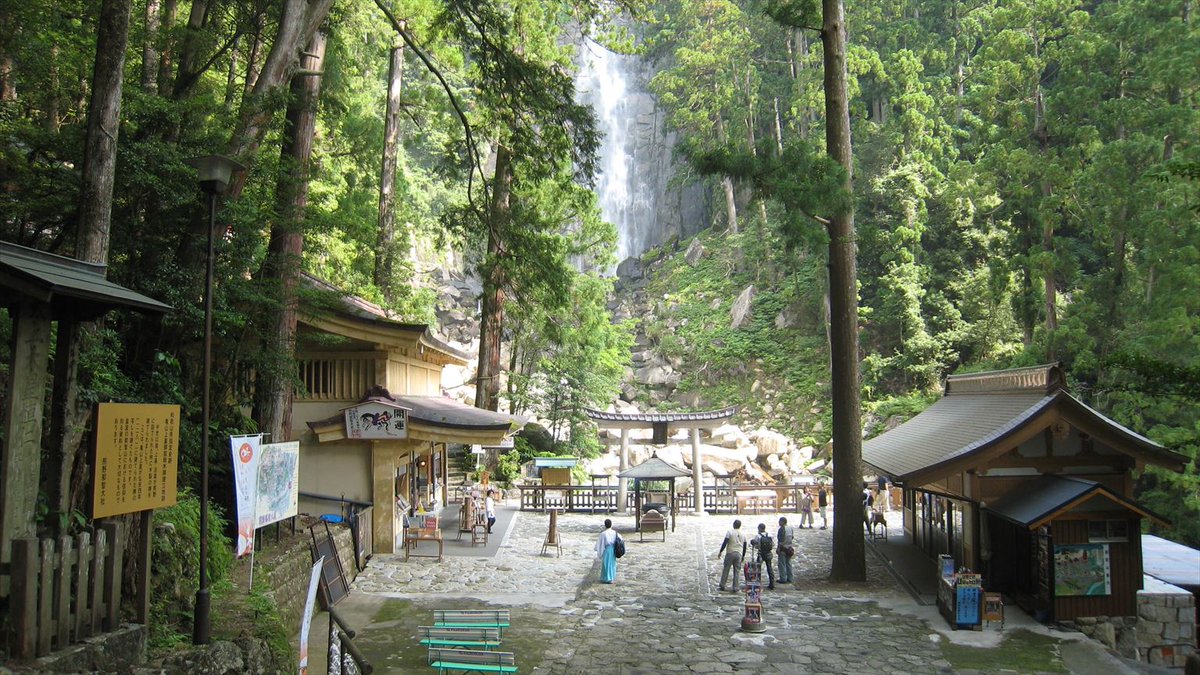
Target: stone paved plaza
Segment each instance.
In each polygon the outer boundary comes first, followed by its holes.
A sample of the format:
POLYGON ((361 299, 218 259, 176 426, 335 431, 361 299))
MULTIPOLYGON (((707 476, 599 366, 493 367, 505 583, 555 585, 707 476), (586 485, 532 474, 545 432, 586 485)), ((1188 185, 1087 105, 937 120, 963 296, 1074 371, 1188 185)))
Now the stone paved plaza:
MULTIPOLYGON (((639 541, 631 515, 613 518, 627 542, 627 555, 619 561, 616 584, 600 584, 593 546, 605 516, 559 515, 562 554, 540 554, 550 519, 544 513, 518 512, 512 518, 495 557, 446 557, 442 563, 426 558, 403 562, 403 556, 375 556, 353 584, 351 595, 337 608, 360 633, 356 641, 380 672, 433 672, 423 665, 424 653, 417 645, 415 626, 430 623, 430 610, 486 607, 511 608, 514 625, 504 633, 504 650, 515 651, 520 673, 551 674, 586 673, 894 673, 1079 672, 1093 675, 1140 672, 1075 634, 1039 626, 1026 618, 1011 616, 1003 632, 994 626, 983 631, 951 631, 933 607, 918 605, 870 550, 866 583, 836 584, 829 583, 832 529, 797 530, 796 582, 764 593, 765 633, 741 632, 742 594, 717 591, 721 563, 716 553, 733 517, 680 515, 676 531, 639 541), (1046 652, 1036 667, 1022 666, 1002 640, 1021 631, 1023 625, 1041 640, 1032 649, 1046 652), (971 657, 965 664, 943 652, 945 642, 963 646, 971 657)), ((762 521, 774 537, 778 514, 740 516, 747 535, 762 521)))

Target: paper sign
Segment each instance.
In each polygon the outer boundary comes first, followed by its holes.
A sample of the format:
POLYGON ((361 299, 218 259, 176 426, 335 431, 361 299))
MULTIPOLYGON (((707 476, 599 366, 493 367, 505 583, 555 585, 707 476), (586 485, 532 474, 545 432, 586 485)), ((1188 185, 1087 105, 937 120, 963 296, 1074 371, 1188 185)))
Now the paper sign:
POLYGON ((93 518, 102 518, 174 505, 177 500, 177 471, 180 425, 180 407, 175 405, 100 403, 97 412, 96 451, 93 486, 93 518))
POLYGON ((261 456, 261 434, 252 436, 236 436, 230 438, 237 512, 237 537, 236 556, 240 557, 253 551, 255 526, 255 511, 257 499, 257 489, 258 467, 261 456))
POLYGON ((400 406, 371 401, 344 409, 344 416, 347 438, 356 439, 406 439, 408 435, 407 420, 408 409, 400 406))

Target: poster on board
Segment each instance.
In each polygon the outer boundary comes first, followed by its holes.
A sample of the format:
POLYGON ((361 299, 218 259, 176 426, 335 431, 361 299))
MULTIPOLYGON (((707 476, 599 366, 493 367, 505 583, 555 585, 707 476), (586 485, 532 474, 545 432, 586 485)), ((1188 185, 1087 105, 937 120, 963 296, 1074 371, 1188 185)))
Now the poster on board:
POLYGON ((1111 574, 1109 544, 1060 544, 1054 546, 1054 588, 1056 596, 1102 596, 1111 594, 1111 574))
POLYGON ((262 444, 260 450, 260 457, 257 473, 257 487, 255 527, 262 527, 298 515, 298 487, 299 441, 262 444))
POLYGON ((230 438, 237 514, 237 531, 236 556, 241 557, 254 551, 255 511, 257 500, 258 467, 261 455, 261 434, 250 436, 234 436, 230 438))
POLYGON ((177 472, 180 426, 180 405, 101 403, 97 407, 96 442, 93 488, 93 518, 102 518, 175 505, 177 499, 177 472))
POLYGON ((383 440, 387 439, 402 440, 408 438, 408 408, 401 406, 374 401, 368 401, 343 409, 346 437, 352 439, 362 439, 383 440))

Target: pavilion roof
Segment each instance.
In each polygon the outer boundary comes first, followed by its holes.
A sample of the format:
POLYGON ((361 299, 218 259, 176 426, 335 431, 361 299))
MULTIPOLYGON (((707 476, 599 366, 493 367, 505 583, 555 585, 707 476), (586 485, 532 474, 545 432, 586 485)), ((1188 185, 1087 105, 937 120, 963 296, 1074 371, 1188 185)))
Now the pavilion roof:
POLYGON ((0 287, 6 290, 4 296, 9 298, 28 297, 51 305, 56 318, 94 318, 112 309, 124 307, 143 312, 160 313, 171 311, 170 306, 112 282, 106 279, 107 266, 58 255, 6 242, 0 242, 0 287))
POLYGON ((627 478, 661 480, 682 477, 690 477, 692 473, 672 465, 654 455, 649 459, 620 473, 618 477, 627 478))

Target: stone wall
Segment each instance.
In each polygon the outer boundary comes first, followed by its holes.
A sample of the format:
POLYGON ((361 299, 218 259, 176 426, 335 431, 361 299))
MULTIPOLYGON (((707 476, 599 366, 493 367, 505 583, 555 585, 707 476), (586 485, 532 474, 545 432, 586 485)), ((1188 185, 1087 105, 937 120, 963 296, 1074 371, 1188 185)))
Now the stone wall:
MULTIPOLYGON (((276 557, 272 555, 272 563, 261 565, 255 572, 256 576, 260 575, 265 588, 272 589, 266 593, 276 604, 285 628, 293 635, 299 632, 313 562, 310 553, 311 537, 305 536, 292 541, 286 551, 276 557)), ((352 583, 357 574, 351 530, 347 525, 331 523, 330 527, 346 577, 347 583, 352 583)))
POLYGON ((1175 667, 1183 667, 1188 656, 1196 652, 1196 615, 1195 596, 1183 589, 1147 576, 1144 589, 1138 592, 1137 647, 1139 660, 1155 665, 1175 667))
MULTIPOLYGON (((138 624, 124 624, 114 631, 104 633, 85 639, 81 642, 21 666, 20 672, 50 673, 126 672, 146 660, 148 632, 146 626, 138 624)), ((12 672, 7 670, 0 663, 0 672, 12 672)))
POLYGON ((1086 617, 1075 620, 1076 627, 1082 632, 1123 656, 1153 665, 1182 668, 1189 656, 1196 653, 1196 612, 1195 597, 1187 591, 1149 576, 1144 576, 1144 590, 1138 591, 1138 617, 1086 617))

